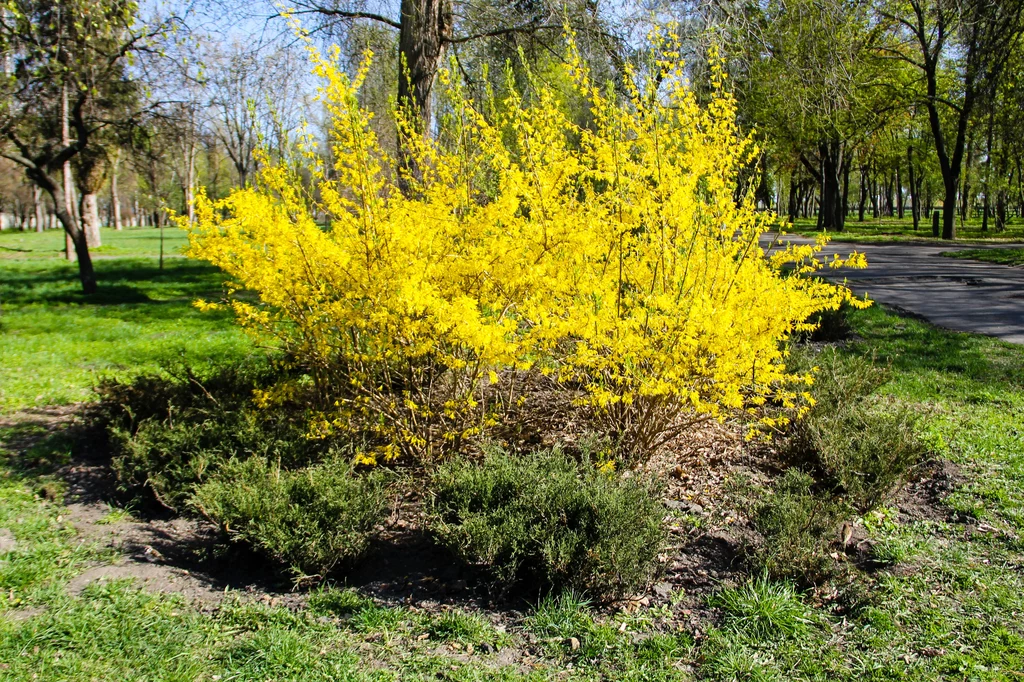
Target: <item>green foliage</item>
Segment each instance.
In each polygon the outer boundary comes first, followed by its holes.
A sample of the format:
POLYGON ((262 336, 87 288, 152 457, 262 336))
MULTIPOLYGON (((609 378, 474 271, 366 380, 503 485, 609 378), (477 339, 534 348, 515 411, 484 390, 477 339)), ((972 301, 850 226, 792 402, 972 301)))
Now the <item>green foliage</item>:
POLYGON ((441 466, 432 477, 433 498, 431 527, 441 541, 466 560, 487 566, 498 580, 509 582, 522 581, 551 587, 584 589, 599 594, 617 593, 639 586, 649 577, 663 538, 661 519, 663 510, 649 485, 634 478, 621 479, 598 470, 588 462, 578 463, 557 449, 518 456, 496 449, 488 451, 480 463, 457 458, 441 466))
POLYGON ((362 475, 355 472, 350 463, 334 460, 303 469, 285 471, 260 456, 244 460, 233 459, 221 465, 216 474, 196 489, 190 503, 205 516, 219 525, 235 539, 249 544, 276 560, 288 565, 298 577, 323 576, 341 562, 351 562, 362 555, 374 530, 387 506, 387 491, 380 471, 362 475))
POLYGON ((794 468, 786 471, 771 490, 763 492, 755 504, 752 515, 753 525, 765 540, 753 550, 755 561, 767 574, 777 578, 793 578, 804 582, 819 583, 831 576, 832 563, 827 551, 830 541, 837 536, 839 523, 848 509, 830 496, 817 494, 814 490, 815 481, 811 476, 794 468))
POLYGON ((809 623, 809 609, 802 603, 791 583, 771 581, 765 573, 740 587, 724 589, 713 597, 711 604, 720 607, 725 615, 725 621, 728 626, 739 629, 759 638, 793 637, 805 631, 809 623))
POLYGON ((952 258, 974 260, 1012 266, 1019 266, 1024 265, 1024 248, 993 248, 989 249, 971 249, 940 253, 939 255, 952 258))
POLYGON ((812 393, 816 403, 805 417, 795 423, 784 447, 786 457, 793 463, 815 474, 829 490, 843 497, 859 511, 866 512, 886 500, 904 481, 909 471, 925 457, 928 447, 919 435, 918 414, 909 406, 895 399, 872 396, 872 392, 888 380, 890 372, 861 357, 843 356, 833 349, 828 349, 813 357, 798 357, 793 364, 816 363, 819 367, 812 393))
POLYGON ((327 441, 306 439, 303 423, 293 417, 302 410, 294 406, 278 406, 272 410, 256 410, 252 405, 252 393, 274 374, 264 365, 241 365, 216 371, 206 376, 198 376, 188 367, 169 368, 169 376, 143 375, 126 382, 103 380, 97 389, 101 402, 93 412, 94 423, 106 430, 112 449, 112 466, 121 484, 138 495, 149 490, 164 506, 179 510, 194 488, 216 472, 221 465, 231 459, 258 457, 290 469, 323 459, 333 445, 327 441))

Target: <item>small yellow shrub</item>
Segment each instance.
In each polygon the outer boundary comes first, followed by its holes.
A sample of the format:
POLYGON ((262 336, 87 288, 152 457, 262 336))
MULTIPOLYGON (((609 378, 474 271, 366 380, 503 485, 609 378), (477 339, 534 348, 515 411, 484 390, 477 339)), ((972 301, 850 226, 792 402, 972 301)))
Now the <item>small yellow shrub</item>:
POLYGON ((786 374, 783 343, 811 314, 851 299, 847 289, 783 271, 813 272, 819 247, 794 247, 766 258, 757 241, 777 217, 755 210, 751 193, 738 192, 738 174, 759 152, 737 127, 735 104, 716 65, 710 101, 702 105, 688 86, 675 42, 671 37, 654 39, 659 59, 627 79, 628 98, 593 83, 570 38, 565 78, 591 107, 591 125, 581 128, 568 117, 560 93, 535 81, 528 96, 516 92, 478 107, 451 74, 444 71, 437 139, 407 138, 415 178, 382 149, 356 96, 370 65, 369 55, 353 79, 342 72, 334 55, 309 50, 331 124, 326 154, 303 137, 304 168, 265 162, 257 183, 216 202, 199 196, 189 254, 223 267, 250 296, 233 296, 230 303, 245 327, 276 339, 313 379, 319 402, 314 434, 350 428, 377 434, 379 449, 364 456, 433 456, 474 434, 516 399, 514 377, 525 370, 541 371, 579 389, 575 399, 589 406, 626 455, 647 453, 689 420, 756 408, 770 398, 790 406, 802 400, 795 386, 810 379, 786 374))

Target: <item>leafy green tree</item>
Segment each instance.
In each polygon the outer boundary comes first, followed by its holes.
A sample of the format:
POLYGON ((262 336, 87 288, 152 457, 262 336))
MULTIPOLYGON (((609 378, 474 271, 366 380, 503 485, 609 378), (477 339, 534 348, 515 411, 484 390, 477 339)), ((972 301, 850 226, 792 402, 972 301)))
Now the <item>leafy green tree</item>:
POLYGON ((94 293, 97 287, 86 233, 70 206, 70 165, 74 160, 91 190, 104 161, 102 140, 123 114, 117 110, 137 86, 126 74, 131 54, 155 33, 137 25, 137 4, 124 0, 4 0, 0 5, 0 53, 5 54, 8 68, 0 82, 0 154, 21 166, 29 180, 52 197, 56 216, 64 228, 77 259, 83 292, 94 293))
POLYGON ((956 238, 956 209, 962 185, 964 165, 968 150, 969 127, 977 106, 994 97, 1006 66, 1024 31, 1024 1, 1016 0, 883 0, 878 5, 878 15, 888 23, 895 41, 885 52, 916 69, 919 75, 917 100, 926 109, 943 182, 943 212, 942 237, 947 240, 956 238))
POLYGON ((733 58, 739 60, 739 88, 747 122, 770 138, 778 151, 791 157, 790 169, 799 164, 820 188, 819 226, 841 231, 847 214, 850 171, 854 161, 854 149, 880 127, 895 110, 882 87, 892 66, 877 59, 874 50, 880 34, 871 22, 870 5, 863 0, 771 0, 765 3, 747 3, 741 20, 732 19, 730 31, 733 58))

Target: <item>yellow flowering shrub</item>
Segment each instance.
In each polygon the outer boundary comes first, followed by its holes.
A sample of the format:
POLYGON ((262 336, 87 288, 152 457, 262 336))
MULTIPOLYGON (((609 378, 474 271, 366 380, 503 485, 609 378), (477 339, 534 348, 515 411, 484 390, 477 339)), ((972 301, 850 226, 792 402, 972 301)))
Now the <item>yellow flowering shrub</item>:
MULTIPOLYGON (((276 339, 313 381, 317 415, 313 435, 347 428, 374 435, 378 448, 362 457, 434 456, 476 433, 517 399, 516 378, 535 370, 577 389, 573 399, 587 407, 626 456, 643 455, 692 420, 757 408, 767 400, 792 407, 802 400, 798 386, 811 379, 786 375, 783 342, 814 313, 852 299, 849 291, 805 275, 821 266, 814 257, 822 245, 789 248, 766 257, 757 240, 777 218, 755 210, 752 194, 738 191, 738 174, 759 151, 737 126, 735 104, 716 65, 709 102, 701 103, 689 86, 672 36, 654 40, 659 57, 641 72, 628 74, 626 98, 595 84, 570 39, 564 77, 591 109, 590 124, 581 128, 568 116, 562 94, 536 81, 527 96, 511 87, 503 100, 475 104, 452 73, 441 73, 442 98, 435 139, 407 138, 414 176, 382 149, 356 96, 370 66, 369 55, 354 78, 339 69, 336 55, 309 50, 331 126, 326 150, 303 138, 303 167, 265 161, 257 182, 219 201, 198 197, 189 255, 217 264, 236 280, 230 303, 244 327, 276 339)), ((836 263, 859 264, 857 255, 836 263)))

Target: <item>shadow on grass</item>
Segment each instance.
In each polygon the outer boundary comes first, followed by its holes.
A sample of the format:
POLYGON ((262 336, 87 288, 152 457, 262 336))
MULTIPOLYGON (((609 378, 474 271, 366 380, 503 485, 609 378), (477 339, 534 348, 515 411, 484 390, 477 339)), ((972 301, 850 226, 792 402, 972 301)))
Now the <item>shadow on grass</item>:
POLYGON ((925 321, 909 315, 896 314, 876 305, 865 311, 857 311, 855 327, 867 343, 852 343, 846 352, 863 353, 866 346, 870 346, 881 361, 888 362, 894 371, 911 375, 934 373, 974 383, 979 387, 1001 390, 1024 390, 1024 375, 1019 371, 1024 362, 1024 348, 979 335, 942 330, 925 321))
POLYGON ((110 259, 96 262, 98 293, 87 296, 81 292, 77 269, 73 264, 63 263, 24 261, 6 264, 0 272, 0 297, 7 304, 31 305, 36 304, 78 304, 103 306, 148 303, 170 298, 191 298, 213 290, 220 291, 225 276, 215 267, 201 262, 182 259, 169 260, 161 270, 155 259, 110 259))

